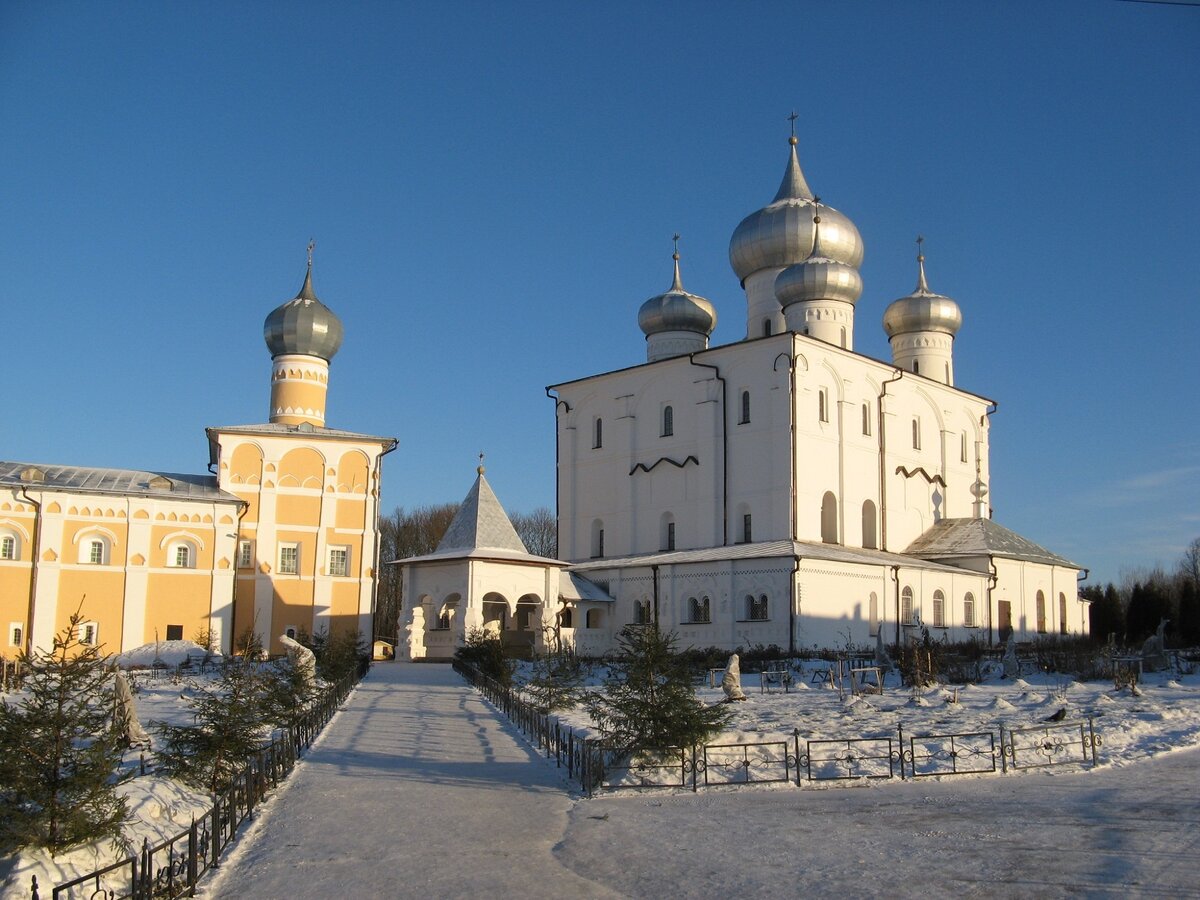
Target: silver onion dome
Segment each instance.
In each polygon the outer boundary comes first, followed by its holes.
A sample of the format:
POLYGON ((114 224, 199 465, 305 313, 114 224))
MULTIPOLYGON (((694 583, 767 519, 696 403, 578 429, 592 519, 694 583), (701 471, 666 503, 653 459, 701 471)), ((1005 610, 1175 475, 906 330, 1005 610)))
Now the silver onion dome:
MULTIPOLYGON (((812 251, 807 259, 780 272, 775 281, 775 294, 783 309, 797 302, 814 301, 837 301, 853 304, 860 298, 862 291, 862 281, 858 269, 830 257, 824 246, 825 238, 824 220, 820 214, 813 214, 814 238, 812 251)), ((820 212, 825 209, 814 199, 814 212, 820 212)))
POLYGON ((884 312, 883 327, 888 337, 925 331, 939 332, 954 336, 962 326, 962 316, 958 304, 951 298, 931 292, 928 287, 924 267, 924 255, 918 252, 919 276, 917 286, 913 293, 892 302, 884 312))
POLYGON ((272 357, 291 354, 308 355, 331 361, 342 344, 344 332, 340 319, 316 297, 312 287, 311 270, 311 259, 303 284, 297 296, 274 309, 266 318, 264 325, 264 337, 272 357))
POLYGON ((680 331, 693 332, 707 336, 714 330, 717 319, 714 305, 707 299, 685 291, 682 287, 678 251, 674 255, 674 279, 668 292, 649 298, 640 308, 638 316, 639 327, 648 336, 665 332, 680 331))
MULTIPOLYGON (((761 269, 794 265, 810 256, 813 246, 813 210, 814 196, 799 168, 795 136, 788 139, 791 146, 789 162, 779 189, 771 204, 749 215, 739 224, 730 241, 729 255, 731 266, 743 284, 748 276, 761 269)), ((828 258, 857 268, 863 260, 863 243, 858 230, 847 216, 828 206, 822 206, 823 244, 828 258)))

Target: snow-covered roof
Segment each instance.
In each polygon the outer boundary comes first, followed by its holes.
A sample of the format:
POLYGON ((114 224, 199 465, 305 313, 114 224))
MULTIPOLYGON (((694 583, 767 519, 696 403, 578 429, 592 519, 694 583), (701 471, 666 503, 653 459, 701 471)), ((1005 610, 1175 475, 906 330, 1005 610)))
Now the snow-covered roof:
POLYGON ((302 434, 315 439, 346 440, 357 440, 383 444, 390 449, 397 443, 397 438, 378 436, 337 429, 332 429, 306 423, 297 424, 275 423, 224 426, 217 426, 206 428, 210 441, 214 441, 217 433, 270 436, 302 434))
POLYGON ((959 567, 917 557, 863 548, 855 548, 832 544, 783 540, 689 550, 666 551, 622 557, 606 557, 571 564, 571 570, 584 572, 628 567, 701 563, 745 559, 788 558, 799 556, 804 559, 867 565, 899 565, 904 567, 938 571, 962 571, 959 567))
POLYGON ((597 585, 578 573, 564 570, 560 574, 560 582, 559 599, 565 601, 572 601, 615 602, 615 599, 597 585))
POLYGON ((956 518, 939 521, 911 544, 904 553, 931 559, 950 559, 989 556, 1015 559, 1081 569, 1078 565, 1050 551, 989 519, 956 518))
POLYGON ((213 500, 240 503, 239 498, 218 488, 216 476, 157 472, 108 468, 100 468, 7 461, 0 461, 0 485, 23 486, 42 490, 124 495, 132 494, 183 499, 213 500))

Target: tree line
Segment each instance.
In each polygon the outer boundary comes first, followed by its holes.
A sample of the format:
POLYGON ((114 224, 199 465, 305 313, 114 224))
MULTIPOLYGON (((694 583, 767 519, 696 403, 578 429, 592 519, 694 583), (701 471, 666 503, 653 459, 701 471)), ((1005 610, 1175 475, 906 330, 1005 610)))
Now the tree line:
MULTIPOLYGON (((433 553, 460 508, 458 503, 420 505, 409 510, 400 505, 389 515, 381 516, 379 523, 380 547, 380 565, 377 577, 375 639, 396 643, 398 617, 403 606, 401 566, 389 565, 390 561, 433 553)), ((553 513, 543 505, 528 513, 513 513, 508 517, 530 554, 557 559, 557 523, 553 513)))
POLYGON ((1129 646, 1136 645, 1156 631, 1162 619, 1169 620, 1165 633, 1168 646, 1200 646, 1200 536, 1189 543, 1174 572, 1167 572, 1161 567, 1130 573, 1124 577, 1121 584, 1087 585, 1080 589, 1080 596, 1090 601, 1091 633, 1095 639, 1129 646))

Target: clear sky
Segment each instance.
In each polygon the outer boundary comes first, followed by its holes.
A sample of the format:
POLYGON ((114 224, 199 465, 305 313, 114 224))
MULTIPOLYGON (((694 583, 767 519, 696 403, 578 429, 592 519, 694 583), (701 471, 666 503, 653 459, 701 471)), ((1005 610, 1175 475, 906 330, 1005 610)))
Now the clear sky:
POLYGON ((886 305, 915 286, 914 236, 924 234, 930 287, 959 301, 965 319, 954 350, 958 386, 1000 401, 992 426, 992 495, 996 520, 1109 579, 1136 565, 1173 564, 1200 527, 1200 288, 1200 7, 1108 0, 1072 2, 490 3, 57 3, 0 1, 0 290, 4 395, 0 458, 199 473, 208 462, 204 426, 265 421, 270 387, 262 319, 301 286, 308 238, 316 238, 315 291, 344 321, 347 339, 332 365, 328 425, 400 438, 384 470, 384 507, 461 500, 483 449, 490 480, 508 509, 554 503, 554 414, 544 386, 645 361, 637 307, 670 284, 671 233, 680 232, 684 286, 717 304, 716 344, 744 337, 745 301, 727 259, 728 239, 741 218, 772 200, 786 161, 789 111, 796 109, 801 164, 815 192, 855 221, 867 246, 855 349, 890 360, 880 321, 886 305))

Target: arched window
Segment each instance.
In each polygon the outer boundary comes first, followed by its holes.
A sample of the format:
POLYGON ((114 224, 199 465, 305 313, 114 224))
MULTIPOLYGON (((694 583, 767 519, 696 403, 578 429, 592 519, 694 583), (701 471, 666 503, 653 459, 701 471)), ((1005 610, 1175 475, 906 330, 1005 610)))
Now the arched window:
POLYGON ((603 557, 605 552, 604 539, 604 526, 601 520, 595 519, 592 524, 591 557, 596 558, 603 557))
POLYGON ((83 564, 96 565, 108 565, 110 558, 111 543, 106 536, 98 534, 90 534, 79 541, 79 562, 83 564))
POLYGON ((1064 593, 1060 592, 1059 597, 1059 633, 1064 635, 1068 634, 1067 613, 1067 599, 1064 593))
POLYGON ((9 645, 20 648, 23 647, 23 627, 19 623, 15 623, 10 626, 9 645))
POLYGON ((694 624, 705 624, 710 622, 710 599, 706 596, 699 599, 693 597, 689 598, 689 623, 694 624))
POLYGON ((673 407, 667 404, 662 411, 661 436, 673 436, 673 407))
POLYGON ((589 629, 594 629, 602 627, 602 610, 598 609, 590 609, 586 611, 585 623, 585 627, 589 629))
POLYGON ((964 597, 963 606, 963 625, 966 627, 975 627, 975 598, 971 592, 967 592, 964 597))
POLYGON ((742 543, 748 543, 752 542, 752 514, 747 512, 742 515, 742 543))
POLYGON ((878 544, 876 539, 877 525, 876 507, 873 501, 869 499, 864 501, 862 508, 862 547, 870 549, 877 549, 878 544))
POLYGON ((644 625, 650 624, 651 620, 651 609, 649 600, 641 600, 635 602, 635 607, 634 611, 635 617, 635 624, 644 625))
POLYGON ((911 625, 913 622, 914 602, 913 592, 910 586, 906 586, 902 589, 901 596, 901 625, 911 625))
POLYGON ((869 617, 868 621, 869 631, 869 635, 873 637, 878 635, 880 627, 880 622, 878 612, 878 595, 874 592, 869 593, 869 617))
POLYGON ((845 349, 847 345, 847 332, 845 326, 842 326, 840 330, 840 346, 845 349))
POLYGON ((751 595, 746 595, 745 600, 745 619, 751 621, 766 621, 769 617, 769 608, 767 595, 763 594, 758 597, 751 595))
POLYGON ((603 426, 601 417, 597 417, 594 421, 593 438, 593 449, 597 449, 603 447, 603 426))
POLYGON ((862 433, 867 436, 871 435, 871 424, 870 407, 869 403, 864 402, 862 405, 862 433))
POLYGON ((945 616, 945 602, 944 593, 940 590, 935 590, 933 596, 933 606, 932 623, 933 627, 942 628, 947 627, 945 616))
POLYGON ((1046 614, 1046 606, 1045 597, 1043 591, 1038 590, 1036 596, 1036 625, 1038 633, 1046 633, 1047 629, 1046 614))
POLYGON ((573 628, 573 614, 571 608, 563 608, 558 614, 559 625, 563 628, 573 628))
POLYGON ((822 541, 826 543, 838 543, 838 520, 837 499, 833 493, 828 491, 823 495, 821 511, 821 531, 822 541))
POLYGON ((829 422, 828 396, 825 388, 821 388, 818 392, 818 418, 820 422, 825 423, 829 422))
POLYGON ((967 436, 965 432, 961 433, 960 450, 960 461, 964 463, 968 462, 968 451, 967 436))
POLYGON ((175 540, 168 544, 166 562, 169 567, 180 568, 195 568, 197 560, 196 547, 188 540, 175 540))
POLYGON ((952 382, 949 363, 945 363, 945 383, 949 385, 953 383, 952 382))
POLYGON ((746 424, 751 421, 750 414, 750 395, 749 391, 743 390, 740 396, 740 409, 739 424, 746 424))
POLYGON ((451 628, 455 616, 458 603, 458 596, 456 593, 441 606, 434 626, 434 630, 447 630, 451 628))
POLYGON ((921 447, 920 432, 920 421, 919 417, 914 417, 912 421, 912 443, 913 449, 919 450, 921 447))

